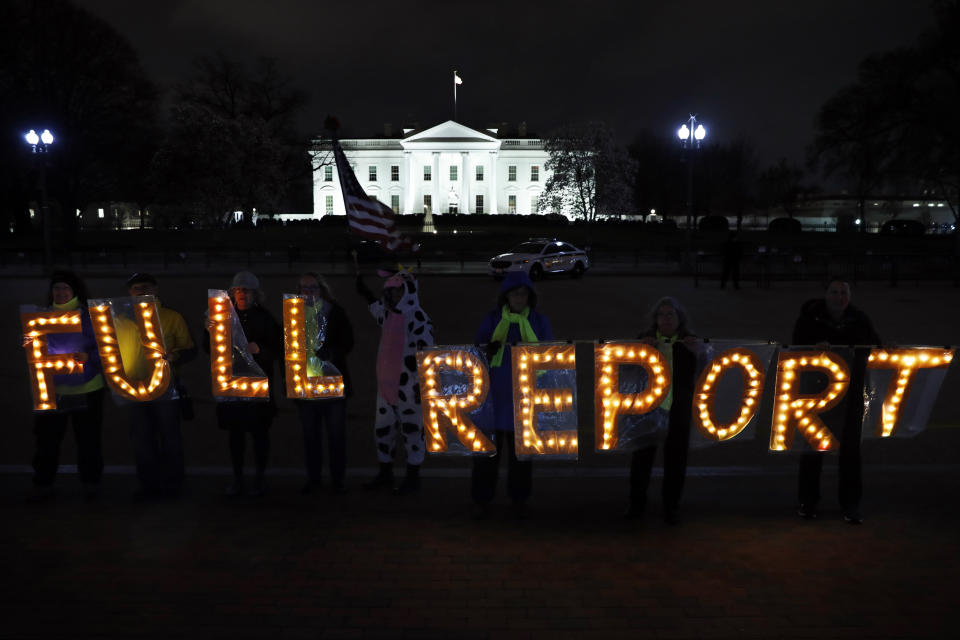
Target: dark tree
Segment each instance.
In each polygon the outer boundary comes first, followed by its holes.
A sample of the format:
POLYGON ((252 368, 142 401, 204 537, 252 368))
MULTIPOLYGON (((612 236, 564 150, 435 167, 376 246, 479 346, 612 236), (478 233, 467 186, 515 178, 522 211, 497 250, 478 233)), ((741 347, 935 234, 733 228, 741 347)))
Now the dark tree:
POLYGON ((960 41, 956 35, 960 29, 960 1, 951 0, 932 3, 938 23, 913 46, 867 57, 860 65, 857 81, 834 96, 821 108, 817 120, 817 136, 812 149, 812 159, 828 174, 844 177, 850 182, 862 217, 866 196, 878 194, 881 190, 912 185, 914 190, 937 194, 948 201, 956 219, 958 214, 955 204, 960 196, 960 123, 955 115, 960 95, 960 41))
POLYGON ((777 163, 768 167, 760 172, 757 179, 757 195, 758 203, 766 209, 769 216, 769 209, 778 207, 782 208, 788 217, 792 218, 801 197, 814 191, 812 187, 807 186, 804 182, 804 173, 802 169, 782 157, 777 163))
POLYGON ((21 230, 30 226, 25 216, 28 202, 37 197, 30 165, 32 159, 21 135, 31 128, 48 127, 57 137, 47 156, 48 191, 56 226, 71 234, 77 219, 73 212, 97 201, 143 201, 145 172, 151 158, 157 133, 157 91, 144 74, 135 51, 125 39, 106 23, 66 0, 7 0, 0 7, 0 126, 3 138, 0 148, 0 205, 5 222, 21 230))
POLYGON ((544 147, 549 156, 545 167, 551 173, 539 202, 539 210, 555 210, 562 207, 573 211, 576 216, 588 221, 593 221, 602 216, 617 216, 629 211, 632 207, 632 183, 635 173, 632 159, 616 144, 612 135, 605 125, 596 122, 559 128, 544 139, 544 147))
POLYGON ((253 71, 219 53, 213 57, 196 60, 194 75, 178 89, 175 103, 172 108, 170 129, 154 165, 154 183, 159 200, 168 209, 178 208, 193 211, 209 224, 222 224, 230 212, 241 211, 248 222, 255 209, 261 215, 272 215, 278 211, 292 185, 311 173, 306 144, 296 127, 296 116, 306 102, 306 94, 292 86, 290 80, 281 74, 272 60, 262 59, 253 71))
POLYGON ((642 131, 628 147, 628 151, 635 164, 636 173, 634 181, 634 208, 645 215, 653 209, 661 215, 674 214, 680 212, 683 206, 685 178, 679 160, 679 147, 672 140, 657 136, 648 131, 642 131))

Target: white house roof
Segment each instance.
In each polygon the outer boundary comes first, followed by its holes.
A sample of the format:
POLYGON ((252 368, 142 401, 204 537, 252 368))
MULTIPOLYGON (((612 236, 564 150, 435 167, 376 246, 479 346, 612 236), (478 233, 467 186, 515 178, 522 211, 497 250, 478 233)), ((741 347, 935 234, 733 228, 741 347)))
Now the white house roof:
POLYGON ((476 149, 484 149, 495 150, 500 148, 500 140, 488 134, 466 126, 450 120, 408 136, 399 142, 406 149, 420 149, 446 147, 457 150, 476 149))

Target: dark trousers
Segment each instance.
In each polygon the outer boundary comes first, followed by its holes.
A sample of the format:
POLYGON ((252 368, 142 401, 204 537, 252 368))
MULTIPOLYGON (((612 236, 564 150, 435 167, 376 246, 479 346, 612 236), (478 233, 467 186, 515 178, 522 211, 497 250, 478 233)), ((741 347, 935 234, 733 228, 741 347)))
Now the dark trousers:
POLYGON ((501 455, 506 444, 508 459, 508 492, 512 501, 516 503, 525 503, 531 495, 532 487, 532 460, 520 461, 516 458, 515 449, 514 432, 495 431, 494 437, 496 448, 496 455, 489 457, 478 456, 473 458, 472 480, 472 497, 475 502, 482 505, 491 502, 494 496, 498 477, 498 469, 501 455))
MULTIPOLYGON (((862 461, 860 447, 862 424, 861 420, 847 420, 839 439, 838 465, 839 502, 842 509, 858 509, 862 494, 862 461)), ((803 504, 816 506, 821 498, 820 485, 821 474, 825 453, 815 452, 806 452, 801 455, 799 469, 799 501, 803 504)))
MULTIPOLYGON (((684 486, 689 445, 690 429, 689 418, 685 419, 678 413, 671 412, 666 440, 663 447, 664 453, 663 457, 664 475, 662 490, 663 505, 665 512, 675 512, 678 508, 684 486)), ((646 504, 646 496, 656 452, 656 444, 633 451, 630 470, 630 503, 634 509, 642 511, 646 504)))
POLYGON ((739 289, 740 273, 740 260, 724 259, 722 263, 721 288, 725 288, 727 281, 732 277, 734 288, 739 289))
POLYGON ((229 444, 234 475, 239 477, 243 475, 246 440, 246 434, 250 433, 252 439, 256 474, 262 476, 266 467, 270 448, 269 427, 264 425, 259 425, 246 428, 229 428, 229 444))
POLYGON ((66 412, 39 412, 35 414, 34 431, 36 442, 36 450, 33 462, 34 473, 33 483, 40 487, 48 487, 52 485, 59 466, 60 447, 65 434, 68 422, 72 422, 77 448, 77 462, 81 481, 86 484, 97 484, 101 480, 104 465, 101 442, 103 414, 103 388, 86 394, 86 408, 66 412))
POLYGON ((342 487, 344 482, 346 459, 346 440, 345 433, 346 399, 327 399, 329 400, 295 401, 303 431, 306 468, 309 482, 319 486, 322 482, 323 445, 322 428, 326 425, 331 480, 334 487, 342 487))
POLYGON ((142 488, 147 491, 176 490, 182 486, 184 477, 184 455, 180 421, 179 405, 176 400, 163 399, 149 402, 132 403, 130 407, 130 432, 136 460, 137 475, 142 488))

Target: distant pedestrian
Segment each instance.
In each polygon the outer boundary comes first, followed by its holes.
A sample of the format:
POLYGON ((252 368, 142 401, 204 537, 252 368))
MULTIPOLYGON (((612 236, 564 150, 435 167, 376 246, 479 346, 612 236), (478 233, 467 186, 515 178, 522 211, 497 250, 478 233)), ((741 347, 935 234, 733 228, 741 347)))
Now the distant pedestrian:
POLYGON ((129 411, 131 439, 133 443, 140 488, 136 496, 141 498, 170 497, 178 495, 181 490, 184 478, 184 455, 180 419, 181 407, 173 392, 184 392, 180 380, 182 366, 196 358, 197 349, 186 322, 180 313, 161 304, 157 279, 149 273, 136 273, 127 280, 128 294, 133 297, 150 296, 155 297, 167 359, 171 365, 172 378, 169 392, 162 397, 151 401, 130 403, 129 411))
POLYGON ((306 495, 322 487, 322 472, 323 450, 322 427, 326 427, 332 491, 336 493, 345 493, 346 439, 346 400, 354 392, 347 365, 347 357, 354 345, 353 328, 342 306, 337 302, 329 285, 318 273, 306 272, 299 277, 298 292, 307 297, 306 312, 314 314, 323 333, 323 341, 314 354, 321 360, 332 363, 343 377, 346 395, 342 398, 334 398, 294 401, 303 431, 307 479, 302 491, 306 495))
POLYGON ((725 288, 728 279, 732 279, 734 289, 740 289, 740 265, 742 258, 743 250, 738 231, 732 231, 724 242, 721 249, 722 255, 722 263, 721 288, 725 288))
MULTIPOLYGON (((276 367, 283 354, 283 341, 281 327, 263 306, 264 296, 257 277, 248 271, 241 271, 234 276, 229 293, 248 344, 248 351, 269 380, 269 398, 267 402, 256 400, 236 400, 217 402, 216 413, 219 428, 228 431, 234 479, 225 491, 228 496, 239 496, 245 492, 244 461, 247 433, 252 437, 255 466, 255 476, 249 495, 255 497, 263 495, 265 488, 264 476, 270 449, 269 429, 276 414, 277 377, 275 373, 276 367)), ((204 337, 204 349, 209 353, 210 341, 209 330, 204 337)))
POLYGON ((87 310, 88 290, 83 280, 72 271, 59 270, 52 273, 46 293, 46 305, 55 311, 81 311, 81 332, 47 335, 48 353, 53 354, 80 353, 83 359, 83 373, 63 374, 53 376, 58 406, 56 410, 34 413, 34 430, 36 449, 33 461, 33 490, 28 499, 36 501, 47 499, 53 495, 53 483, 59 467, 60 448, 68 423, 72 424, 77 448, 77 464, 85 498, 89 500, 97 496, 104 466, 102 451, 102 433, 104 382, 99 354, 90 316, 87 310))
MULTIPOLYGON (((792 342, 796 345, 814 345, 825 350, 831 346, 866 345, 879 345, 881 340, 868 316, 861 310, 850 304, 851 296, 850 284, 844 277, 832 277, 823 297, 810 300, 803 305, 793 331, 792 342)), ((844 520, 851 524, 861 524, 863 519, 860 510, 860 502, 862 495, 862 464, 860 445, 864 407, 863 402, 853 394, 864 386, 869 348, 856 348, 850 370, 850 382, 845 414, 839 439, 839 500, 844 520)), ((820 479, 824 456, 823 452, 809 451, 801 455, 799 471, 799 515, 806 519, 816 518, 820 496, 820 479)))
POLYGON ((416 352, 434 344, 433 325, 429 317, 421 307, 418 295, 418 282, 411 273, 401 268, 398 272, 378 272, 385 279, 381 298, 375 297, 358 273, 355 287, 368 303, 370 312, 381 328, 381 334, 376 363, 377 391, 377 403, 374 429, 379 471, 375 478, 363 486, 367 491, 394 487, 393 463, 398 435, 402 437, 406 452, 407 468, 405 480, 393 491, 399 495, 417 492, 421 486, 419 472, 425 456, 425 441, 422 419, 420 390, 417 374, 416 352))
POLYGON ((487 345, 487 355, 490 366, 490 394, 495 418, 494 433, 490 434, 496 445, 496 455, 489 457, 476 455, 473 459, 472 482, 472 498, 476 505, 477 517, 485 517, 495 493, 500 460, 506 451, 508 476, 508 491, 517 517, 523 517, 532 489, 532 460, 517 460, 515 449, 512 367, 512 343, 533 343, 553 340, 552 328, 547 317, 535 310, 538 300, 534 285, 525 271, 508 272, 501 285, 496 307, 484 317, 476 336, 476 344, 487 345))
MULTIPOLYGON (((655 411, 664 413, 667 426, 666 438, 663 447, 663 463, 664 473, 662 489, 663 517, 668 524, 677 524, 679 520, 679 505, 685 481, 691 424, 693 394, 698 351, 701 344, 689 328, 689 318, 685 309, 677 299, 668 296, 656 301, 650 312, 650 326, 638 336, 641 341, 658 349, 666 360, 671 372, 671 384, 664 399, 655 411)), ((626 516, 630 518, 641 517, 646 508, 648 488, 657 445, 646 443, 632 453, 630 472, 630 501, 626 516)))

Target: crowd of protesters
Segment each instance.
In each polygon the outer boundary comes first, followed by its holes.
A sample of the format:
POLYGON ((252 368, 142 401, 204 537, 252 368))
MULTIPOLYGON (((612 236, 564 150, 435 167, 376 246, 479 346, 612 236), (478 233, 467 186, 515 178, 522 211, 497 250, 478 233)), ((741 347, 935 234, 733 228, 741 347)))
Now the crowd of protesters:
MULTIPOLYGON (((380 470, 363 487, 366 491, 391 490, 399 496, 417 492, 426 451, 415 352, 433 345, 433 325, 419 302, 416 277, 403 268, 394 272, 378 272, 385 281, 377 294, 357 275, 356 288, 382 332, 376 362, 360 365, 376 371, 377 393, 371 429, 380 470), (398 485, 393 478, 398 439, 403 443, 407 473, 398 485)), ((507 458, 507 491, 516 517, 523 517, 532 491, 532 462, 517 457, 514 442, 512 344, 554 340, 550 320, 537 309, 537 291, 525 271, 506 274, 494 308, 480 320, 475 342, 484 348, 489 365, 493 422, 489 436, 496 446, 495 454, 474 456, 471 487, 475 518, 486 518, 495 495, 500 458, 507 458)), ((658 446, 663 450, 662 516, 668 524, 677 524, 686 470, 698 352, 704 348, 681 301, 667 295, 654 303, 645 324, 637 327, 639 340, 660 350, 671 371, 672 384, 656 411, 665 427, 657 439, 636 441, 631 458, 627 518, 643 517, 647 503, 647 491, 658 446)), ((48 335, 48 352, 82 354, 83 372, 55 375, 59 410, 34 413, 35 450, 32 501, 50 499, 59 463, 59 451, 69 423, 76 439, 79 474, 85 498, 96 499, 104 467, 101 443, 105 383, 89 313, 82 313, 82 332, 48 335)), ((184 482, 184 458, 181 419, 193 417, 189 392, 180 381, 181 368, 197 356, 197 347, 181 313, 162 305, 157 278, 140 272, 126 281, 129 296, 154 296, 173 379, 172 392, 151 401, 128 403, 129 427, 140 487, 136 499, 177 498, 184 482)), ((283 364, 283 329, 266 309, 258 277, 245 270, 234 275, 228 292, 246 340, 247 352, 269 381, 270 397, 264 402, 217 402, 217 426, 226 432, 234 479, 224 490, 228 496, 263 496, 270 449, 270 428, 276 413, 277 380, 283 364), (255 467, 252 483, 245 482, 244 461, 249 433, 255 467)), ((352 322, 320 274, 306 271, 297 279, 298 292, 324 330, 313 355, 337 368, 345 383, 344 397, 294 400, 302 430, 306 479, 302 493, 314 493, 324 486, 323 461, 328 460, 330 488, 337 495, 346 492, 346 405, 353 392, 347 359, 355 343, 352 322)), ((850 304, 850 285, 843 278, 832 278, 823 296, 803 303, 791 337, 795 345, 877 345, 881 340, 866 314, 850 304)), ((861 524, 860 508, 862 466, 859 447, 864 404, 849 401, 839 437, 839 499, 845 522, 861 524)), ((44 295, 47 309, 87 311, 88 293, 83 279, 69 270, 54 271, 44 295)), ((808 519, 817 517, 824 452, 803 453, 799 467, 798 515, 808 519)), ((851 370, 853 386, 864 382, 866 352, 855 355, 851 370)), ((210 336, 205 331, 201 346, 210 353, 210 336)))

